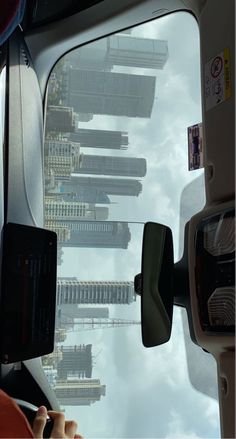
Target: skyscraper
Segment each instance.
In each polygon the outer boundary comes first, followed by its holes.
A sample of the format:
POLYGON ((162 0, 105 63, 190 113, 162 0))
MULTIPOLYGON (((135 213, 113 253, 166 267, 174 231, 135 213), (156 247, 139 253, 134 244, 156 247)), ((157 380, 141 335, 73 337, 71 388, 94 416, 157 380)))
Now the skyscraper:
POLYGON ((81 144, 70 141, 62 140, 45 140, 44 145, 44 149, 45 155, 52 156, 62 156, 64 157, 79 156, 80 150, 80 145, 81 144))
POLYGON ((92 374, 92 344, 86 345, 64 346, 60 347, 62 354, 62 360, 58 363, 57 367, 58 379, 65 379, 71 376, 77 376, 77 378, 91 378, 92 374))
POLYGON ((156 78, 152 76, 136 75, 132 74, 116 73, 75 69, 70 68, 68 72, 68 93, 65 99, 68 106, 73 107, 75 112, 82 113, 103 114, 116 116, 139 117, 149 118, 151 115, 155 93, 156 78))
POLYGON ((142 189, 142 184, 139 180, 134 179, 99 177, 87 177, 77 175, 79 176, 72 176, 70 181, 65 181, 61 186, 61 192, 72 192, 77 193, 78 189, 84 187, 93 190, 94 188, 109 195, 126 196, 137 196, 141 193, 142 189))
POLYGON ((74 142, 79 142, 81 147, 97 148, 112 149, 127 149, 128 141, 128 137, 127 132, 115 131, 88 129, 79 128, 73 133, 68 133, 67 136, 68 140, 74 142))
POLYGON ((126 281, 122 282, 111 281, 79 281, 73 278, 58 278, 57 283, 57 301, 58 305, 65 304, 129 304, 137 299, 134 290, 134 283, 126 281))
POLYGON ((64 156, 66 157, 60 156, 50 156, 46 155, 44 160, 45 170, 45 174, 46 174, 48 178, 52 175, 57 179, 57 178, 61 180, 69 180, 74 168, 74 157, 64 156))
POLYGON ((111 64, 116 65, 153 69, 163 69, 164 66, 168 58, 168 45, 167 41, 140 37, 136 37, 125 35, 113 35, 108 38, 107 44, 108 42, 107 58, 111 64))
POLYGON ((71 405, 77 406, 90 405, 101 399, 101 396, 105 396, 106 390, 106 386, 100 384, 100 380, 96 379, 84 379, 80 380, 68 380, 70 381, 62 380, 59 381, 55 384, 54 389, 55 393, 61 405, 71 405))
POLYGON ((167 41, 140 37, 136 37, 125 35, 116 35, 118 34, 99 40, 75 50, 67 55, 67 59, 70 65, 74 68, 110 71, 114 65, 118 65, 142 68, 157 69, 163 69, 164 66, 168 58, 168 45, 167 41))
POLYGON ((49 221, 52 220, 78 220, 76 219, 85 220, 106 220, 108 216, 108 208, 86 203, 78 202, 67 202, 63 200, 58 200, 56 196, 55 197, 45 196, 45 220, 49 221))
POLYGON ((51 172, 57 179, 61 178, 63 180, 69 179, 75 167, 79 167, 80 155, 80 148, 78 143, 71 142, 59 140, 46 140, 44 149, 45 153, 45 157, 44 161, 48 176, 51 172))
POLYGON ((110 204, 111 202, 107 194, 95 187, 91 188, 83 186, 84 187, 77 187, 75 191, 66 192, 61 192, 57 193, 58 198, 63 198, 64 201, 74 201, 87 203, 94 204, 110 204))
POLYGON ((49 221, 45 221, 44 226, 46 229, 54 231, 57 235, 57 239, 60 244, 70 240, 71 235, 71 231, 67 225, 66 223, 62 224, 59 223, 61 222, 49 221))
POLYGON ((99 319, 102 318, 109 318, 109 308, 107 307, 99 307, 101 306, 93 307, 79 307, 73 304, 73 305, 68 304, 64 304, 62 305, 61 306, 61 314, 75 319, 76 318, 80 319, 95 318, 99 319))
MULTIPOLYGON (((131 234, 129 228, 128 223, 121 222, 101 221, 69 221, 65 222, 57 222, 62 226, 70 228, 70 239, 65 241, 63 247, 109 248, 120 248, 127 249, 131 238, 131 234)), ((55 228, 58 226, 55 224, 55 228)), ((52 227, 51 230, 55 230, 52 227)))
POLYGON ((109 175, 120 176, 141 177, 145 176, 146 172, 146 159, 142 158, 130 157, 106 156, 81 154, 80 159, 79 166, 75 168, 74 173, 86 174, 109 175))
POLYGON ((75 129, 75 118, 73 110, 74 109, 70 107, 58 106, 48 106, 47 110, 46 125, 46 134, 49 132, 73 132, 75 129))

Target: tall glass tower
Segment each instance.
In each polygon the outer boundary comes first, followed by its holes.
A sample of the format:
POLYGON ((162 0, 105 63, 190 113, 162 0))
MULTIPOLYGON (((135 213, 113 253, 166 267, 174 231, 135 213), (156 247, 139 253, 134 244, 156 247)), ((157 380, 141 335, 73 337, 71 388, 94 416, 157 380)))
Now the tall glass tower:
POLYGON ((66 105, 73 108, 76 113, 88 113, 104 115, 121 116, 147 118, 151 117, 155 94, 156 77, 152 76, 118 73, 88 70, 74 69, 70 68, 68 72, 68 91, 65 100, 66 105))
POLYGON ((91 129, 79 128, 73 133, 68 133, 67 137, 69 141, 81 143, 80 144, 81 147, 93 148, 116 149, 127 149, 128 141, 128 132, 115 131, 101 130, 91 129))
POLYGON ((132 67, 154 69, 163 69, 164 66, 168 58, 168 44, 166 40, 162 40, 124 35, 113 35, 106 38, 99 40, 73 51, 67 55, 67 59, 70 65, 74 68, 111 71, 115 65, 119 65, 132 67))
POLYGON ((80 158, 79 165, 75 167, 74 172, 76 174, 89 174, 118 176, 141 177, 146 176, 146 159, 143 158, 129 157, 107 156, 93 155, 81 154, 80 158))
POLYGON ((61 192, 67 192, 78 193, 78 189, 84 188, 91 189, 91 190, 96 189, 108 195, 127 196, 137 196, 141 193, 142 189, 142 183, 138 180, 134 179, 120 178, 98 177, 90 177, 77 175, 71 177, 70 181, 66 181, 61 184, 61 192))

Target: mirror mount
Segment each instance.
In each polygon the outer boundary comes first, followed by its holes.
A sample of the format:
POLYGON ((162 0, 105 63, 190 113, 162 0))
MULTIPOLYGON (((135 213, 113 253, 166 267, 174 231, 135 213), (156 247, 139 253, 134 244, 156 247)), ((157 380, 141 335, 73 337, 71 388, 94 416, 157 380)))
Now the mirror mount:
POLYGON ((136 294, 140 296, 142 295, 142 274, 140 273, 136 275, 134 279, 134 289, 136 294))

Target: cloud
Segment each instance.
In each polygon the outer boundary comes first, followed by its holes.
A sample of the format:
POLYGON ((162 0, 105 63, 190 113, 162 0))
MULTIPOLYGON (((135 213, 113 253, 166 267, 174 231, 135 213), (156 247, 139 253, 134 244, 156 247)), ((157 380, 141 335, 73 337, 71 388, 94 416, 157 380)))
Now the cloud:
POLYGON ((219 427, 219 407, 217 402, 213 400, 210 400, 207 406, 206 411, 206 418, 208 421, 212 429, 217 430, 219 427))
POLYGON ((170 415, 171 415, 171 419, 168 425, 167 431, 167 435, 164 437, 167 439, 177 438, 182 439, 200 439, 202 438, 192 431, 187 430, 186 432, 183 418, 174 410, 171 410, 170 415))

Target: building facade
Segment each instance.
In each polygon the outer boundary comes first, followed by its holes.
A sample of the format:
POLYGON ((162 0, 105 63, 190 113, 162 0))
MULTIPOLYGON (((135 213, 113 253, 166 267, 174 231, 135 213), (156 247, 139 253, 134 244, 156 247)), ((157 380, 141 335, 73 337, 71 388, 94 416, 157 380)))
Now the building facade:
POLYGON ((106 392, 106 385, 101 385, 100 380, 96 379, 84 379, 82 380, 72 380, 68 381, 62 380, 59 381, 55 384, 54 389, 56 395, 61 405, 72 405, 77 406, 90 405, 101 399, 101 396, 105 396, 106 392))
POLYGON ((74 167, 73 161, 73 157, 53 156, 48 156, 46 155, 44 160, 45 168, 45 172, 48 177, 53 176, 54 179, 67 180, 69 180, 73 171, 74 167))
POLYGON ((57 234, 58 243, 63 243, 69 241, 71 237, 71 231, 66 224, 60 224, 59 222, 51 221, 45 221, 44 226, 47 229, 53 231, 57 234))
POLYGON ((44 145, 44 149, 45 155, 52 156, 60 156, 64 157, 79 156, 80 150, 80 145, 81 144, 70 141, 62 140, 45 140, 44 145))
MULTIPOLYGON (((79 186, 72 192, 59 192, 58 191, 57 196, 62 198, 66 201, 76 201, 88 203, 93 204, 110 204, 110 199, 107 194, 99 190, 99 188, 93 187, 95 188, 91 188, 83 186, 79 186)), ((63 189, 62 185, 60 189, 63 189)))
POLYGON ((46 135, 50 132, 58 133, 65 132, 73 132, 75 129, 75 116, 73 110, 74 109, 69 106, 70 107, 60 106, 48 106, 47 110, 46 125, 46 135))
POLYGON ((57 278, 57 301, 58 305, 65 304, 129 304, 136 300, 136 295, 134 291, 134 283, 126 281, 122 282, 96 281, 79 281, 73 278, 57 278))
POLYGON ((68 133, 67 137, 69 141, 75 142, 79 142, 82 147, 92 148, 117 149, 127 149, 128 141, 128 132, 102 130, 78 128, 74 133, 68 133))
POLYGON ((60 199, 58 200, 56 196, 54 197, 46 196, 44 205, 45 205, 45 221, 56 220, 63 220, 67 221, 74 220, 106 220, 108 217, 108 208, 91 204, 79 202, 67 202, 60 199))
POLYGON ((103 319, 109 318, 109 308, 107 307, 99 307, 101 306, 95 307, 81 307, 73 305, 68 304, 65 304, 61 305, 61 311, 62 315, 68 316, 75 319, 75 318, 80 319, 86 319, 90 318, 103 319))
POLYGON ((70 65, 74 68, 98 70, 107 71, 111 71, 115 65, 152 69, 163 69, 164 66, 168 58, 168 45, 167 41, 147 38, 129 36, 127 35, 118 35, 116 34, 99 40, 75 50, 67 55, 67 59, 70 65))
POLYGON ((119 176, 140 177, 144 177, 146 174, 146 159, 142 158, 130 157, 106 156, 81 154, 80 159, 79 166, 74 169, 75 174, 89 174, 119 176))
POLYGON ((69 221, 64 223, 62 222, 60 226, 69 227, 70 231, 70 239, 65 241, 63 245, 65 247, 74 247, 97 248, 120 248, 127 249, 131 239, 131 235, 128 223, 121 222, 101 221, 69 221))
POLYGON ((82 113, 88 113, 105 115, 150 118, 154 102, 156 78, 153 76, 106 72, 87 70, 74 69, 70 68, 68 72, 68 93, 65 101, 68 107, 73 107, 75 112, 82 113))
POLYGON ((142 191, 142 184, 139 180, 133 179, 101 177, 86 177, 88 176, 72 176, 70 181, 66 181, 61 184, 61 192, 72 192, 77 193, 78 189, 85 188, 89 190, 93 190, 95 189, 105 193, 109 195, 126 196, 138 196, 142 191))
POLYGON ((91 378, 92 374, 92 344, 86 345, 64 346, 60 347, 62 353, 62 357, 61 361, 57 364, 57 373, 59 379, 66 379, 70 376, 80 378, 91 378))
POLYGON ((107 44, 108 46, 108 59, 111 64, 116 65, 152 69, 163 69, 164 66, 168 58, 168 44, 166 40, 160 40, 140 37, 136 37, 125 35, 113 35, 108 38, 107 44))

